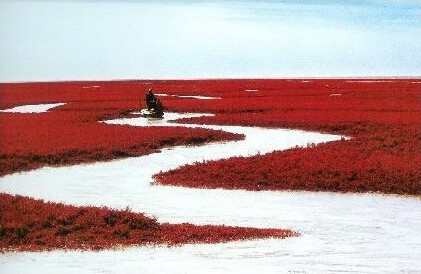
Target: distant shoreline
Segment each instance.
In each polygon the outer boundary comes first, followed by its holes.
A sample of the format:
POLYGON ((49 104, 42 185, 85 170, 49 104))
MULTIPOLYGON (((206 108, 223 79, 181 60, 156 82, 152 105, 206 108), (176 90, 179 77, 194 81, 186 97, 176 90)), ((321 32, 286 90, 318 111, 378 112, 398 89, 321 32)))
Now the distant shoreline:
POLYGON ((345 77, 282 77, 271 78, 273 77, 261 78, 263 77, 257 78, 198 78, 158 78, 152 79, 148 78, 140 79, 98 79, 76 80, 50 80, 28 81, 0 81, 0 84, 21 84, 44 83, 74 83, 97 82, 130 82, 137 81, 144 82, 151 81, 155 82, 170 81, 242 81, 275 80, 359 80, 363 81, 376 80, 380 81, 403 80, 421 80, 421 75, 417 76, 369 76, 361 77, 357 76, 345 77))

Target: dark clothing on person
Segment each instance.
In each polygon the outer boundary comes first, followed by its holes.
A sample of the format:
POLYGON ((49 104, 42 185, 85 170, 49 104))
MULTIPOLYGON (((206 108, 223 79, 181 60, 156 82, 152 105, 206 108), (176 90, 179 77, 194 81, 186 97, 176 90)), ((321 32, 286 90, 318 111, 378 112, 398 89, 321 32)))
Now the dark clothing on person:
POLYGON ((149 117, 151 117, 162 118, 164 114, 164 108, 160 100, 157 98, 155 96, 152 92, 152 88, 150 88, 149 87, 148 92, 145 97, 148 110, 150 112, 149 117))
POLYGON ((147 107, 150 111, 150 109, 154 109, 156 106, 156 98, 152 92, 150 90, 146 95, 146 101, 147 107))
POLYGON ((164 111, 164 108, 160 100, 158 99, 156 99, 155 106, 154 110, 155 110, 157 117, 162 117, 164 114, 163 109, 164 111))

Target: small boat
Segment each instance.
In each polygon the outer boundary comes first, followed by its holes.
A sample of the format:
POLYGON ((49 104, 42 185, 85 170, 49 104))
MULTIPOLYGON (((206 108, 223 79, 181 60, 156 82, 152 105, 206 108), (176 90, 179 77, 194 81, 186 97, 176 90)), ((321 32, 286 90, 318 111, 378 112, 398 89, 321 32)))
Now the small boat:
POLYGON ((154 109, 141 109, 141 114, 143 117, 152 118, 162 118, 164 115, 163 111, 159 112, 154 109))
POLYGON ((162 118, 164 115, 164 107, 162 103, 152 92, 152 88, 149 88, 145 99, 147 107, 146 109, 141 109, 141 114, 143 117, 152 118, 162 118))

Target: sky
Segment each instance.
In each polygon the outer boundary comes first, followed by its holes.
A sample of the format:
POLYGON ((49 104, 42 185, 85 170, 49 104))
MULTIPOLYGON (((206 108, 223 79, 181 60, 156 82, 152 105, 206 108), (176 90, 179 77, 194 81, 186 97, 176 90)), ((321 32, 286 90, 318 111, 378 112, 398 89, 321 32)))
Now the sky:
POLYGON ((50 81, 63 80, 156 79, 241 78, 344 77, 421 76, 421 2, 391 1, 131 1, 95 0, 91 1, 47 0, 0 0, 0 82, 50 81))

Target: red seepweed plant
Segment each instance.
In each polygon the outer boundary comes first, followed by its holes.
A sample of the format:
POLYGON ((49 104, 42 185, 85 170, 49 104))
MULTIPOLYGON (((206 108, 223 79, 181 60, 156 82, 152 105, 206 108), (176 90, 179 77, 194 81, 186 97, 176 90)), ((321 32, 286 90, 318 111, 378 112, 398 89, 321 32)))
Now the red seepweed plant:
POLYGON ((216 243, 237 240, 264 238, 283 238, 299 235, 289 230, 245 228, 237 227, 206 225, 199 226, 188 224, 161 224, 154 219, 139 213, 132 212, 128 209, 124 210, 114 210, 104 207, 100 208, 92 207, 79 207, 57 203, 45 202, 21 196, 13 196, 6 194, 0 194, 0 248, 1 252, 12 251, 34 251, 58 249, 70 249, 97 250, 122 246, 163 244, 164 245, 174 245, 190 243, 216 243))
MULTIPOLYGON (((243 138, 233 134, 202 129, 168 128, 142 128, 101 124, 100 120, 130 115, 130 109, 137 109, 147 87, 153 86, 156 92, 177 95, 202 95, 222 98, 213 100, 201 100, 179 97, 165 97, 164 103, 169 111, 214 112, 217 116, 187 119, 183 122, 292 128, 306 129, 351 136, 351 140, 327 143, 310 148, 298 148, 247 158, 236 158, 188 166, 156 176, 160 183, 193 187, 259 190, 277 190, 281 189, 322 191, 361 192, 376 192, 421 195, 421 81, 417 79, 378 79, 369 81, 354 79, 316 79, 294 80, 279 80, 136 81, 0 84, 0 109, 26 104, 62 102, 68 103, 44 114, 0 114, 0 159, 2 175, 49 165, 64 165, 142 155, 153 152, 162 147, 180 144, 195 144, 212 141, 243 138)), ((155 220, 138 213, 91 207, 77 207, 0 194, 1 250, 46 250, 59 248, 97 249, 136 244, 173 244, 207 242, 211 243, 247 238, 284 237, 297 235, 289 230, 265 230, 219 226, 205 226, 160 224, 155 220)))
POLYGON ((351 136, 351 140, 324 144, 313 148, 300 148, 247 158, 237 158, 190 165, 158 175, 154 178, 160 183, 190 187, 259 190, 295 190, 357 192, 374 192, 417 195, 421 195, 421 82, 415 79, 353 80, 313 80, 304 81, 300 80, 263 80, 259 83, 244 81, 243 86, 226 94, 220 100, 193 107, 190 100, 173 106, 176 110, 214 111, 219 114, 214 117, 206 117, 186 119, 182 122, 273 127, 297 128, 351 136), (252 92, 242 90, 247 84, 253 87, 252 92))
POLYGON ((1 166, 0 175, 47 166, 65 165, 110 160, 118 158, 144 155, 155 152, 164 147, 179 145, 194 145, 214 141, 242 139, 243 136, 220 131, 201 129, 195 130, 183 127, 150 127, 146 128, 99 123, 102 120, 130 115, 131 110, 140 109, 138 98, 144 98, 139 91, 139 85, 133 86, 130 92, 124 89, 125 83, 121 83, 122 91, 116 90, 110 87, 118 88, 114 84, 109 87, 104 83, 105 89, 98 92, 98 85, 80 84, 79 89, 75 87, 76 83, 26 84, 2 84, 2 90, 0 103, 2 109, 20 104, 35 104, 43 102, 67 102, 64 106, 58 107, 46 113, 35 114, 5 113, 0 113, 0 162, 1 166))

